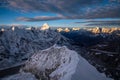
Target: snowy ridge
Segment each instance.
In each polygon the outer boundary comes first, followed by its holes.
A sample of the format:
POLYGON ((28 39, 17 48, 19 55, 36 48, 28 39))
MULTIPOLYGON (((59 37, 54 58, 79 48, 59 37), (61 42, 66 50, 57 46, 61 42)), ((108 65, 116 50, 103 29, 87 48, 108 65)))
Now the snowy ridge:
POLYGON ((33 55, 26 63, 25 68, 24 66, 23 71, 25 71, 30 72, 39 77, 39 79, 52 80, 112 80, 110 79, 105 77, 105 75, 100 73, 91 65, 83 58, 80 56, 74 51, 70 50, 66 47, 65 46, 61 47, 55 46, 53 46, 45 50, 43 50, 38 53, 33 55))
MULTIPOLYGON (((53 80, 56 78, 58 80, 69 80, 71 79, 71 75, 74 74, 76 68, 79 60, 79 58, 77 54, 74 54, 75 52, 68 49, 65 46, 61 47, 60 47, 55 46, 51 47, 38 53, 38 54, 33 55, 30 60, 26 63, 26 65, 24 69, 28 71, 29 71, 33 70, 31 71, 36 72, 33 74, 36 74, 37 71, 37 75, 40 75, 39 72, 43 72, 43 73, 47 70, 52 70, 52 71, 49 75, 50 79, 54 79, 53 80)), ((46 77, 48 77, 47 74, 46 77)))

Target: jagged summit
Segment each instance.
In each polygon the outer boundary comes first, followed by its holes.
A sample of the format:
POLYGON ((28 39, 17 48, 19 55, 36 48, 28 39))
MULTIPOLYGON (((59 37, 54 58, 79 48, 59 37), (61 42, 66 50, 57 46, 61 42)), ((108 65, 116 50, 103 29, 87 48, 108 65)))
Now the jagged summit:
POLYGON ((48 24, 46 23, 45 22, 41 28, 41 30, 46 30, 50 28, 48 24))

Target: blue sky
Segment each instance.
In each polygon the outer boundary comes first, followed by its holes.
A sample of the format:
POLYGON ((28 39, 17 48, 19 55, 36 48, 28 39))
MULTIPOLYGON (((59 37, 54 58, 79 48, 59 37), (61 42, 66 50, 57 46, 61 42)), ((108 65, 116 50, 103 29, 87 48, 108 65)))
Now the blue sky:
POLYGON ((118 0, 74 0, 68 1, 70 0, 36 0, 3 0, 5 1, 1 0, 0 3, 0 25, 19 24, 23 25, 36 26, 40 26, 45 23, 47 23, 51 26, 58 27, 78 27, 95 26, 119 26, 120 24, 120 1, 118 0))

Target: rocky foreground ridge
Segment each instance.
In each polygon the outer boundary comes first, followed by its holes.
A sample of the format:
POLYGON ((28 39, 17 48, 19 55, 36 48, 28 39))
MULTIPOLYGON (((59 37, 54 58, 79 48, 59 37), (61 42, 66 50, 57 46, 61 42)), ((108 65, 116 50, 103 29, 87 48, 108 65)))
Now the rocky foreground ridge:
POLYGON ((70 50, 65 46, 59 47, 55 45, 49 48, 36 53, 28 60, 27 61, 25 65, 22 69, 21 72, 15 75, 5 78, 1 79, 4 80, 15 80, 13 79, 21 80, 39 80, 113 80, 109 78, 106 78, 104 74, 100 73, 91 65, 83 58, 77 54, 77 52, 70 50), (23 74, 28 76, 26 77, 28 78, 24 79, 24 78, 23 74), (23 77, 21 77, 22 75, 23 77), (36 79, 35 77, 36 75, 36 79))

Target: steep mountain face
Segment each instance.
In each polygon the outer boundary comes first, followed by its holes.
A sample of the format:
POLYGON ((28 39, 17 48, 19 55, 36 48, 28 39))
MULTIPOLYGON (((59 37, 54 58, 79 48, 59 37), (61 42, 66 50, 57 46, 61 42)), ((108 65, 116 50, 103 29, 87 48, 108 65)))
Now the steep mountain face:
POLYGON ((105 75, 100 73, 91 65, 84 59, 80 56, 74 51, 70 50, 66 47, 65 46, 61 47, 59 47, 55 45, 47 49, 41 51, 33 55, 26 63, 25 67, 23 69, 24 72, 29 72, 35 75, 38 79, 45 80, 111 80, 113 79, 106 78, 105 75))
POLYGON ((45 49, 55 44, 65 45, 69 45, 68 40, 64 37, 60 35, 60 34, 56 32, 51 30, 47 30, 43 31, 38 29, 33 28, 30 30, 21 29, 16 27, 13 30, 13 28, 0 33, 0 62, 1 68, 7 66, 8 63, 9 65, 14 63, 15 60, 15 62, 19 61, 18 62, 26 59, 32 55, 34 53, 39 51, 40 50, 45 49))

